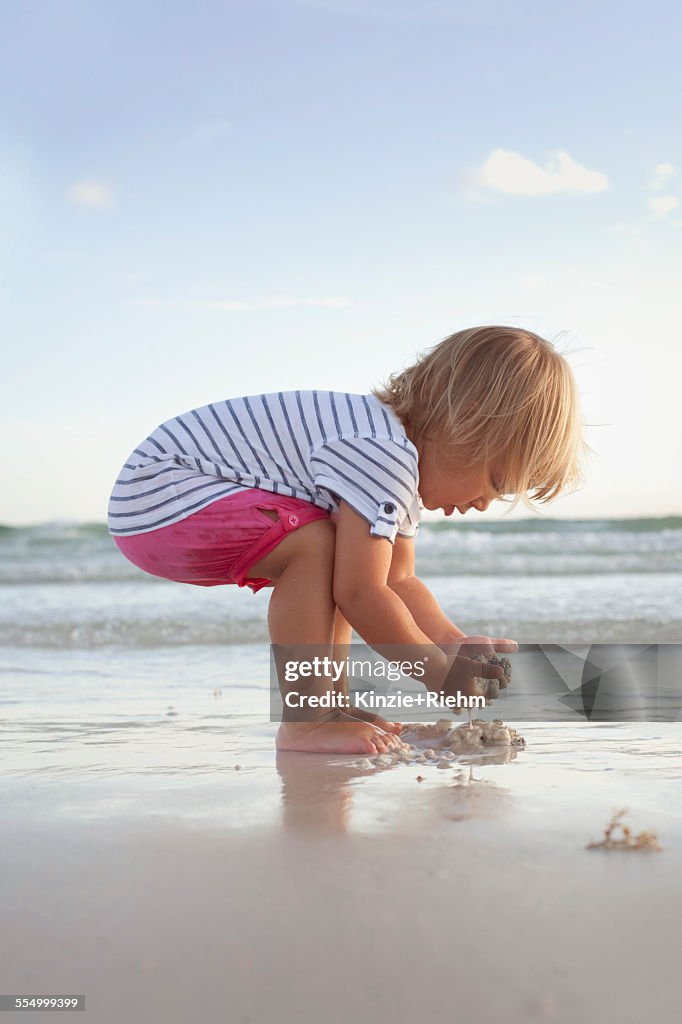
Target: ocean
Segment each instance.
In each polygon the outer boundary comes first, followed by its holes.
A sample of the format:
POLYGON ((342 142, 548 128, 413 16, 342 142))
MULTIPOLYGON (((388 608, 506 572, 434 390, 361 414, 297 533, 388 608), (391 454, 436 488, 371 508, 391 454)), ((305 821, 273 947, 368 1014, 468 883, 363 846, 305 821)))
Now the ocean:
MULTIPOLYGON (((151 578, 130 565, 117 550, 103 524, 59 523, 25 527, 0 526, 0 648, 2 744, 6 773, 213 770, 225 759, 224 724, 240 719, 262 737, 275 730, 268 719, 269 655, 266 613, 269 594, 230 587, 196 588, 151 578)), ((568 521, 547 519, 423 524, 417 543, 417 568, 451 619, 468 633, 504 636, 529 644, 645 644, 682 642, 682 516, 654 519, 568 521)))

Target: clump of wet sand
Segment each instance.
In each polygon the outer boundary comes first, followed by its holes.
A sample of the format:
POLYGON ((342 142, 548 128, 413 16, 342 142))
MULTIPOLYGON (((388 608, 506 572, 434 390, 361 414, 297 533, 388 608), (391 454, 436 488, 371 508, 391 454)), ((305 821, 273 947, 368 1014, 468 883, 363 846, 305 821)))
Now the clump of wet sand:
POLYGON ((525 740, 516 730, 499 719, 488 722, 477 718, 469 724, 457 726, 450 719, 442 719, 432 723, 413 723, 403 726, 400 737, 404 744, 402 748, 356 762, 355 767, 365 770, 375 767, 386 767, 398 763, 433 766, 442 769, 451 768, 460 754, 478 752, 491 747, 519 748, 525 746, 525 740), (426 742, 431 742, 433 746, 425 747, 426 742))

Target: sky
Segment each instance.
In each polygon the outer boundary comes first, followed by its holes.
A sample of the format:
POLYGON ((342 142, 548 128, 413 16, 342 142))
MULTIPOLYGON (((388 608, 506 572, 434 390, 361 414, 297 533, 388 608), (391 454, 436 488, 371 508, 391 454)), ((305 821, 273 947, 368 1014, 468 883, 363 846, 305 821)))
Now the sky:
POLYGON ((465 326, 502 323, 530 328, 553 341, 575 367, 592 453, 584 488, 545 507, 542 515, 579 518, 682 514, 682 474, 675 470, 680 443, 682 176, 680 37, 682 10, 676 3, 586 2, 558 5, 532 0, 206 0, 24 1, 0 4, 0 319, 3 341, 0 418, 3 470, 0 521, 17 525, 58 519, 104 521, 110 488, 127 454, 161 421, 193 407, 227 397, 295 387, 366 392, 429 346, 465 326))

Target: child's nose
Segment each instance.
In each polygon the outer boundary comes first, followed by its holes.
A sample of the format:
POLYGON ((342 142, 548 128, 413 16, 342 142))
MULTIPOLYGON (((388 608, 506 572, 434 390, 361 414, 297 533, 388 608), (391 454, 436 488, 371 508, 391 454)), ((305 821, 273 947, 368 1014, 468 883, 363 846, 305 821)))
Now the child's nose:
POLYGON ((472 505, 480 512, 486 511, 490 504, 490 499, 479 497, 472 505))

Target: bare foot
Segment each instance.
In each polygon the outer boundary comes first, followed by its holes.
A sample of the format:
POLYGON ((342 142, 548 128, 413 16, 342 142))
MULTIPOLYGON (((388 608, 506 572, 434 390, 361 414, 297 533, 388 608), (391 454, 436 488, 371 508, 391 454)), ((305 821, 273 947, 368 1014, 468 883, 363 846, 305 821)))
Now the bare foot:
POLYGON ((323 722, 318 725, 311 723, 282 723, 278 731, 276 742, 277 749, 304 752, 375 755, 399 749, 404 746, 397 737, 368 722, 335 720, 323 722))
POLYGON ((402 724, 388 721, 376 714, 356 708, 343 710, 343 715, 362 721, 369 722, 384 731, 398 736, 402 730, 402 724))

